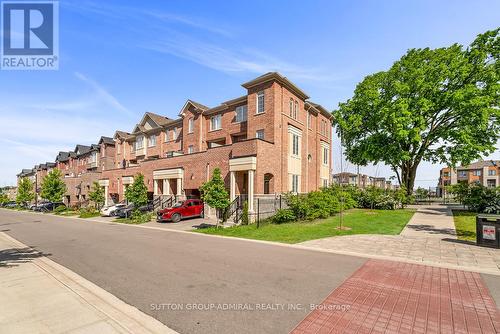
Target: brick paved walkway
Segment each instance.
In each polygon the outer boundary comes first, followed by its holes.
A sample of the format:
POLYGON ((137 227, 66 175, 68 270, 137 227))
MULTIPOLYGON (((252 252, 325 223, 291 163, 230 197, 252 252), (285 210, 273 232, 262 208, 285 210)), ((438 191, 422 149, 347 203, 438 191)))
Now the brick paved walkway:
POLYGON ((456 239, 455 230, 450 210, 442 206, 421 206, 400 235, 357 235, 333 237, 308 241, 298 244, 306 247, 329 250, 335 252, 359 255, 379 259, 385 259, 398 260, 446 267, 500 275, 500 249, 495 249, 475 246, 475 243, 461 241, 456 239))
POLYGON ((378 260, 369 260, 338 288, 332 292, 320 306, 309 314, 291 333, 295 334, 324 333, 500 333, 500 313, 480 275, 476 273, 398 262, 378 260), (351 306, 346 310, 339 309, 340 305, 351 306))

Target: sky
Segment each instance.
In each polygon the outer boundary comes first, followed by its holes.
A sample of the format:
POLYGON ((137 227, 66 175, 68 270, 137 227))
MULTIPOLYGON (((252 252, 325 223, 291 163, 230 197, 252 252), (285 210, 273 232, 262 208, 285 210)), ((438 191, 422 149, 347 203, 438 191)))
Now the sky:
MULTIPOLYGON (((60 62, 58 71, 0 71, 0 142, 2 149, 0 168, 0 186, 16 184, 16 175, 23 168, 31 168, 36 164, 54 160, 59 151, 72 150, 76 145, 96 143, 101 135, 112 136, 116 130, 131 131, 147 110, 175 119, 188 98, 209 106, 246 94, 240 84, 269 71, 279 71, 309 94, 312 100, 331 111, 351 97, 355 87, 365 76, 388 68, 410 48, 441 47, 457 43, 467 45, 480 33, 500 26, 500 1, 292 1, 110 1, 60 0, 60 62)), ((418 171, 416 184, 425 187, 436 185, 440 166, 423 163, 418 171)), ((376 176, 392 176, 390 168, 381 165, 360 167, 360 172, 376 176)), ((334 140, 333 171, 339 171, 341 158, 339 142, 334 140)), ((355 171, 357 167, 344 161, 342 170, 355 171)), ((499 150, 487 158, 500 159, 499 150)))

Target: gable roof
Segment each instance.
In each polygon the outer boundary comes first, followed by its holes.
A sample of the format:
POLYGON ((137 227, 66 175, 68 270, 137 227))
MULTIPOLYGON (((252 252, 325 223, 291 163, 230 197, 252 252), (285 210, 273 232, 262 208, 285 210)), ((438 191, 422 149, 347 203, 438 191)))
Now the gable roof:
POLYGON ((182 117, 185 110, 189 108, 190 105, 194 107, 196 111, 203 112, 210 109, 210 108, 202 104, 192 100, 188 99, 184 105, 178 115, 182 117))
POLYGON ((74 150, 74 154, 75 152, 76 156, 80 156, 86 154, 90 152, 91 148, 90 146, 82 145, 81 144, 77 144, 74 150))
POLYGON ((65 162, 69 160, 70 154, 69 152, 64 152, 60 151, 56 158, 56 162, 65 162))
POLYGON ((127 139, 131 137, 132 137, 130 133, 123 131, 117 130, 115 133, 113 138, 116 139, 118 138, 127 139))
POLYGON ((102 144, 103 143, 109 145, 115 145, 114 139, 110 137, 102 136, 101 136, 99 141, 98 144, 102 144))

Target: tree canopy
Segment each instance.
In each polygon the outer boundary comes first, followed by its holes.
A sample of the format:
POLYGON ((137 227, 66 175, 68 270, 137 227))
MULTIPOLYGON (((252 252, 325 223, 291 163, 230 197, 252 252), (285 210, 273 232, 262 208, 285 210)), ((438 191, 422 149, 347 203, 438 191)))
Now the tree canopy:
POLYGON ((43 179, 41 185, 41 194, 40 192, 41 197, 52 202, 60 202, 66 192, 66 185, 62 179, 62 174, 59 169, 52 169, 43 179))
POLYGON ((215 168, 212 177, 209 181, 204 183, 200 188, 201 194, 201 198, 205 204, 220 211, 228 207, 230 203, 229 199, 229 195, 225 187, 224 181, 221 175, 221 172, 219 168, 215 168))
POLYGON ((98 182, 94 181, 93 184, 92 190, 90 191, 88 195, 90 200, 95 203, 96 208, 100 207, 101 206, 105 203, 105 193, 104 188, 100 186, 98 182))
POLYGON ((141 206, 146 205, 148 201, 148 197, 147 193, 148 191, 147 187, 144 182, 144 175, 139 173, 135 176, 132 184, 126 188, 125 195, 128 202, 133 203, 136 209, 141 206))
POLYGON ((16 201, 19 204, 28 203, 32 201, 35 197, 34 190, 33 192, 34 185, 31 181, 31 180, 25 177, 19 180, 16 201))
POLYGON ((458 44, 436 49, 411 49, 388 70, 369 75, 356 87, 353 97, 340 105, 333 113, 338 126, 337 130, 346 149, 346 156, 349 161, 360 165, 383 162, 391 167, 397 175, 399 183, 412 193, 417 167, 423 160, 455 166, 459 163, 466 164, 494 151, 499 137, 500 125, 500 64, 499 60, 500 48, 499 28, 480 35, 466 48, 458 44))

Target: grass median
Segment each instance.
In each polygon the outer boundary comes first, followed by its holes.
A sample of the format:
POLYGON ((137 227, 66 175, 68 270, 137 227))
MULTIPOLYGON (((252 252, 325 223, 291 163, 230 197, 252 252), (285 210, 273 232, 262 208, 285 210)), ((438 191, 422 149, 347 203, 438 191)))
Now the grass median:
POLYGON ((209 228, 196 230, 195 232, 252 239, 272 241, 294 244, 309 240, 318 239, 328 237, 358 234, 377 234, 398 235, 416 211, 411 209, 395 210, 380 210, 352 209, 344 213, 344 226, 351 228, 350 230, 340 230, 335 228, 339 225, 340 217, 337 215, 329 218, 310 222, 306 221, 296 222, 277 225, 267 223, 263 224, 257 229, 256 224, 226 228, 209 228))
POLYGON ((477 213, 467 211, 453 210, 453 217, 456 230, 457 237, 459 240, 476 241, 476 217, 477 213))

